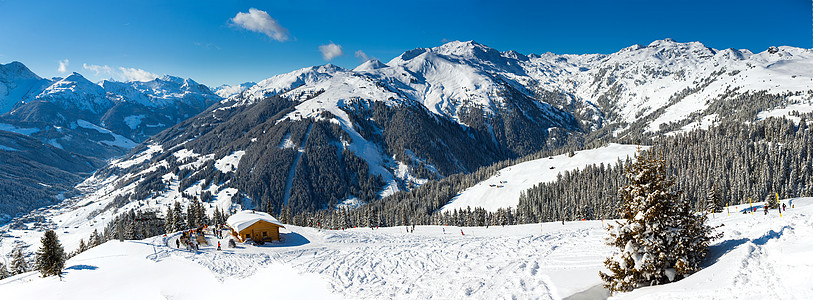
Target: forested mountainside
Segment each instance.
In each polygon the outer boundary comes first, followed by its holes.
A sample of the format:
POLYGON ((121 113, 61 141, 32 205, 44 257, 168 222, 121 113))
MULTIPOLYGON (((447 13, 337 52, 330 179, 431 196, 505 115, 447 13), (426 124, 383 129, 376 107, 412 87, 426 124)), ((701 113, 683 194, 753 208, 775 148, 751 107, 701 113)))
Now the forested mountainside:
MULTIPOLYGON (((91 182, 110 182, 119 189, 113 194, 120 206, 131 202, 154 199, 176 199, 182 202, 195 197, 226 210, 233 205, 279 213, 283 210, 296 213, 369 204, 377 210, 427 218, 464 189, 488 177, 500 168, 549 154, 598 147, 610 142, 649 144, 717 124, 748 124, 791 109, 810 112, 813 55, 809 49, 776 46, 761 53, 733 49, 715 50, 696 42, 680 43, 667 39, 645 46, 635 45, 609 55, 524 55, 511 51, 501 52, 474 42, 451 42, 436 48, 421 48, 408 51, 385 64, 373 59, 350 71, 333 65, 306 68, 265 79, 198 115, 155 136, 98 172, 91 182)), ((566 212, 537 214, 527 220, 576 216, 582 208, 566 212)), ((591 204, 600 213, 612 210, 591 204)))
MULTIPOLYGON (((705 211, 712 207, 755 202, 771 201, 779 197, 804 197, 813 193, 813 155, 810 148, 813 143, 813 131, 808 120, 813 117, 810 113, 800 116, 798 123, 784 118, 773 118, 753 123, 725 122, 705 130, 698 130, 664 137, 649 142, 650 147, 642 152, 653 151, 666 162, 666 166, 683 198, 691 202, 696 210, 705 211)), ((401 192, 353 210, 332 210, 281 216, 293 224, 331 228, 366 226, 390 226, 420 224, 474 226, 533 223, 566 220, 618 218, 618 189, 626 183, 623 175, 630 160, 620 160, 614 164, 591 165, 576 171, 564 171, 552 182, 539 184, 521 193, 518 206, 509 209, 503 208, 489 211, 478 207, 441 211, 440 208, 466 189, 505 169, 524 161, 538 159, 547 160, 547 153, 514 161, 500 163, 467 175, 450 176, 438 181, 429 182, 409 192, 401 192)))
POLYGON ((0 131, 4 137, 0 142, 0 151, 3 161, 0 165, 0 224, 15 215, 63 200, 65 196, 79 193, 72 187, 88 177, 111 158, 122 156, 139 143, 184 119, 196 115, 212 104, 221 99, 206 87, 189 79, 166 76, 145 82, 135 81, 126 82, 104 81, 98 84, 89 81, 77 72, 63 78, 44 79, 36 75, 19 61, 0 65, 0 131))

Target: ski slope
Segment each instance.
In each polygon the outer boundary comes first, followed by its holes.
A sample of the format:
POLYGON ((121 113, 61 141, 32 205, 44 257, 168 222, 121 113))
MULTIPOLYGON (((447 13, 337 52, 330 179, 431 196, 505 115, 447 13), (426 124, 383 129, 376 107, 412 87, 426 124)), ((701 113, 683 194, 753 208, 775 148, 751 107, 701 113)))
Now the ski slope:
MULTIPOLYGON (((260 246, 240 245, 232 250, 222 239, 223 251, 214 250, 217 240, 209 236, 210 245, 195 252, 174 248, 174 236, 166 237, 170 247, 164 245, 164 237, 158 237, 137 241, 111 241, 68 260, 63 280, 43 278, 32 272, 0 280, 0 294, 11 299, 201 299, 275 296, 279 298, 328 299, 336 298, 359 299, 460 299, 464 298, 481 299, 514 298, 519 299, 559 299, 571 296, 607 297, 597 273, 604 268, 602 262, 614 250, 602 243, 606 235, 602 221, 575 221, 564 224, 550 223, 482 228, 417 226, 414 233, 407 233, 404 227, 375 229, 359 228, 342 231, 327 231, 291 226, 281 234, 286 242, 260 246)), ((776 211, 741 214, 748 204, 732 207, 729 213, 715 214, 710 220, 712 225, 723 224, 724 237, 714 243, 705 269, 681 281, 666 285, 641 288, 629 293, 615 294, 613 299, 810 299, 813 295, 813 282, 809 280, 813 265, 813 197, 782 200, 792 205, 780 217, 776 211)))
MULTIPOLYGON (((528 161, 502 169, 495 175, 467 189, 454 198, 442 208, 442 211, 480 207, 492 212, 501 208, 516 207, 519 202, 520 193, 538 184, 553 182, 557 179, 557 175, 566 171, 573 171, 594 164, 614 165, 618 160, 624 160, 635 156, 638 146, 633 145, 610 144, 604 147, 576 152, 573 157, 569 157, 565 154, 528 161)), ((646 151, 647 146, 641 148, 646 151)))

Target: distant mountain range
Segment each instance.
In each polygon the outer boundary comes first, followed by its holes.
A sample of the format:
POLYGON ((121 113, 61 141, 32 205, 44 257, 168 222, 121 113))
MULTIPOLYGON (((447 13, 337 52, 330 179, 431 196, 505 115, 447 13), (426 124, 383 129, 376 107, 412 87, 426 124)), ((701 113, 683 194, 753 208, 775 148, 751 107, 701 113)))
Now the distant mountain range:
POLYGON ((126 157, 104 167, 89 181, 122 187, 104 197, 116 197, 121 206, 136 200, 175 201, 195 196, 225 208, 238 204, 278 213, 285 204, 294 212, 356 205, 384 197, 400 190, 408 190, 429 180, 473 171, 495 162, 562 147, 577 148, 614 141, 628 141, 702 128, 723 120, 751 122, 774 110, 811 102, 813 95, 813 50, 776 46, 759 53, 735 49, 715 50, 697 42, 681 43, 666 38, 646 46, 634 45, 612 54, 560 55, 550 53, 525 55, 512 51, 501 52, 475 42, 451 42, 435 48, 420 48, 407 51, 385 64, 372 59, 351 70, 332 65, 315 66, 268 78, 145 141, 126 157))
POLYGON ((64 78, 44 79, 36 75, 20 62, 12 62, 0 66, 0 149, 2 156, 0 164, 0 223, 12 216, 61 199, 60 193, 72 193, 74 186, 104 164, 108 159, 126 154, 133 146, 180 121, 195 115, 222 99, 205 86, 188 79, 166 76, 147 82, 127 82, 105 81, 98 84, 89 81, 77 72, 64 78))

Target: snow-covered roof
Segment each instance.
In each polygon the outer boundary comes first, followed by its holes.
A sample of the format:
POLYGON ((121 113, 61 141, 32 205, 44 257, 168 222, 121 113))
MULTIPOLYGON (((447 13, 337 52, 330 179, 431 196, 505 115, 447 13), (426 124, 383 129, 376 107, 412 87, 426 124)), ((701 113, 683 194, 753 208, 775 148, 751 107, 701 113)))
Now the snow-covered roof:
POLYGON ((239 232, 249 227, 255 223, 259 221, 265 221, 283 227, 285 226, 282 223, 273 217, 269 214, 264 212, 259 212, 251 210, 246 210, 234 214, 227 219, 227 224, 233 229, 239 232))

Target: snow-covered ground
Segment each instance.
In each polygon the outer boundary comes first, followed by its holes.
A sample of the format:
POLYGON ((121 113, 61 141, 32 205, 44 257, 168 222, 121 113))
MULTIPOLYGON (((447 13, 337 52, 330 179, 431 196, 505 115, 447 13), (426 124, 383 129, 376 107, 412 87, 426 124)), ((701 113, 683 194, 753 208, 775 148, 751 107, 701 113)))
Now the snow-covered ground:
MULTIPOLYGON (((633 145, 610 144, 604 147, 576 152, 574 156, 560 155, 538 159, 518 164, 502 169, 495 175, 464 191, 442 208, 443 211, 480 207, 484 208, 488 211, 495 211, 500 208, 516 207, 519 202, 520 193, 540 183, 554 182, 559 174, 568 171, 573 171, 594 164, 614 165, 618 160, 624 160, 635 156, 638 146, 633 145)), ((643 150, 649 148, 644 145, 643 150)))
MULTIPOLYGON (((407 233, 404 227, 372 229, 359 228, 342 231, 328 231, 290 226, 283 233, 284 242, 257 246, 241 245, 232 249, 222 240, 223 251, 214 250, 215 238, 198 252, 175 249, 173 236, 166 238, 171 246, 164 246, 164 237, 159 237, 138 241, 112 241, 69 259, 62 282, 55 278, 40 278, 35 272, 19 275, 0 281, 0 294, 15 299, 155 299, 230 298, 243 296, 318 299, 337 298, 360 299, 422 299, 429 298, 452 299, 468 298, 481 299, 560 299, 591 289, 591 296, 602 296, 598 271, 603 269, 602 261, 614 250, 602 243, 607 233, 603 228, 607 221, 576 221, 564 224, 550 223, 484 228, 467 228, 436 226, 418 226, 414 233, 407 233)), ((808 299, 813 297, 813 281, 808 280, 813 271, 813 198, 782 200, 790 205, 780 218, 775 209, 764 216, 762 212, 741 214, 748 204, 730 208, 731 213, 715 214, 711 219, 712 225, 723 224, 724 238, 714 243, 705 269, 679 282, 615 295, 617 299, 808 299)))

